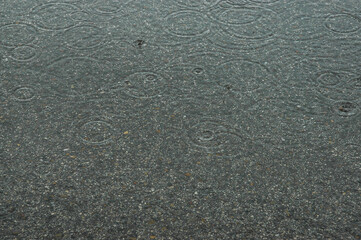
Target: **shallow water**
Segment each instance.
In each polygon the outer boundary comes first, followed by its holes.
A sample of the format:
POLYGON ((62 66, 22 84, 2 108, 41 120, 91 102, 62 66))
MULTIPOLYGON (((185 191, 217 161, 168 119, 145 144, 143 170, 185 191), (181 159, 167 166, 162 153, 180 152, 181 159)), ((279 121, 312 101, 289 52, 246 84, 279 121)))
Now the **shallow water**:
POLYGON ((299 1, 285 0, 206 0, 120 1, 108 0, 28 1, 14 0, 0 2, 0 239, 326 239, 360 239, 360 211, 361 109, 361 7, 358 0, 299 1))

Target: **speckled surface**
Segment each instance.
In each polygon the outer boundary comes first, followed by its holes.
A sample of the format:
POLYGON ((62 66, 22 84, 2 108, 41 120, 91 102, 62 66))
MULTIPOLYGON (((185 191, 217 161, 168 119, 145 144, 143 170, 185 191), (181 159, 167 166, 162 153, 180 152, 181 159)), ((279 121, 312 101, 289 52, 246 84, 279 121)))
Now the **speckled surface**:
POLYGON ((361 211, 361 5, 359 0, 175 0, 151 1, 80 0, 46 1, 3 0, 0 6, 0 239, 236 239, 361 239, 361 211))

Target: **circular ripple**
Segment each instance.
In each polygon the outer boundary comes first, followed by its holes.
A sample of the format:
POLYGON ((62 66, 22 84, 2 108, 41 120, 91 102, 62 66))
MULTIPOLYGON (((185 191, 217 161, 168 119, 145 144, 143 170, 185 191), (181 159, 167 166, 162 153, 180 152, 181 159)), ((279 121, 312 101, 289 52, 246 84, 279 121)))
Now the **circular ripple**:
POLYGON ((239 154, 243 151, 242 147, 245 143, 244 139, 238 134, 236 130, 231 128, 224 124, 214 120, 210 120, 206 119, 195 125, 191 127, 188 131, 188 135, 191 145, 197 149, 204 151, 208 153, 220 154, 222 156, 228 157, 235 156, 239 154))
POLYGON ((269 4, 274 3, 280 1, 278 0, 250 0, 248 1, 258 3, 265 4, 269 4))
POLYGON ((105 35, 103 31, 99 28, 94 26, 75 26, 75 27, 68 29, 63 33, 61 33, 61 35, 66 41, 69 47, 74 48, 80 50, 82 50, 94 48, 98 46, 103 42, 104 42, 105 35))
POLYGON ((350 84, 350 82, 344 85, 340 84, 335 86, 318 86, 316 89, 317 93, 321 95, 323 97, 327 99, 339 101, 340 100, 346 100, 355 101, 361 98, 361 89, 354 86, 354 84, 350 84))
POLYGON ((20 46, 13 49, 12 52, 11 58, 17 61, 23 62, 32 61, 37 55, 38 54, 37 49, 32 46, 27 45, 25 46, 20 46))
POLYGON ((239 97, 248 96, 253 96, 256 92, 265 90, 276 84, 275 78, 266 67, 259 63, 247 60, 241 59, 236 59, 220 64, 218 67, 218 71, 220 78, 219 85, 223 86, 229 91, 236 93, 239 97))
POLYGON ((350 33, 358 31, 361 27, 361 20, 358 18, 352 15, 348 14, 339 14, 335 15, 332 15, 327 18, 325 22, 325 27, 334 32, 341 33, 350 33))
POLYGON ((100 48, 96 48, 95 52, 92 55, 94 58, 106 61, 119 62, 125 63, 125 62, 129 61, 128 59, 132 57, 135 58, 136 54, 132 45, 124 39, 120 39, 112 38, 110 40, 105 43, 107 44, 101 44, 100 48))
POLYGON ((196 96, 203 97, 208 96, 212 98, 215 94, 215 90, 217 89, 217 81, 213 78, 216 66, 225 58, 230 55, 222 52, 210 51, 206 52, 195 52, 185 57, 178 58, 171 62, 166 69, 168 74, 171 79, 170 84, 172 84, 172 89, 177 91, 176 95, 179 94, 183 96, 193 97, 196 96))
POLYGON ((55 77, 51 79, 50 78, 49 83, 54 91, 62 96, 82 96, 92 94, 101 88, 106 84, 109 84, 111 71, 107 66, 102 64, 95 59, 86 57, 67 57, 56 60, 47 67, 47 71, 55 77))
POLYGON ((137 98, 150 98, 158 96, 163 92, 166 84, 166 80, 162 76, 155 72, 145 71, 137 72, 130 75, 124 79, 122 87, 125 93, 130 96, 137 98))
POLYGON ((77 6, 67 3, 50 3, 46 4, 40 5, 31 10, 31 15, 38 27, 48 30, 61 30, 69 28, 73 26, 77 23, 71 16, 71 12, 75 12, 81 10, 77 6))
POLYGON ((340 116, 343 117, 350 117, 355 115, 358 114, 360 109, 356 103, 349 101, 338 101, 334 103, 333 108, 334 112, 340 116))
POLYGON ((230 35, 243 39, 263 39, 272 36, 274 31, 274 24, 277 19, 277 14, 271 10, 260 7, 235 7, 226 9, 220 8, 216 9, 210 12, 209 15, 224 32, 230 35))
POLYGON ((320 73, 318 77, 317 78, 318 83, 322 85, 329 86, 334 86, 339 84, 344 81, 343 80, 342 76, 339 72, 334 72, 332 71, 328 72, 320 73))
POLYGON ((181 6, 191 8, 195 8, 199 9, 204 8, 211 7, 219 3, 222 0, 184 0, 176 0, 176 3, 181 6))
POLYGON ((249 50, 267 45, 274 42, 274 25, 278 18, 274 11, 259 7, 233 7, 231 8, 219 8, 209 12, 209 17, 213 19, 215 23, 215 28, 213 28, 211 34, 207 38, 211 43, 224 48, 249 50))
POLYGON ((321 118, 324 111, 324 101, 321 101, 315 93, 311 91, 301 91, 296 88, 283 88, 275 94, 275 98, 266 102, 266 107, 272 106, 272 110, 280 115, 286 116, 292 119, 300 119, 311 118, 316 121, 321 118))
POLYGON ((185 57, 176 58, 169 64, 167 68, 167 73, 171 79, 172 89, 177 91, 176 95, 179 94, 185 97, 186 96, 191 98, 195 96, 202 97, 208 96, 212 99, 215 95, 215 91, 219 90, 215 76, 216 76, 216 68, 219 63, 224 61, 224 59, 230 54, 216 51, 208 51, 206 52, 195 52, 185 57))
POLYGON ((209 32, 207 21, 205 20, 203 15, 200 12, 189 10, 185 11, 180 11, 172 13, 165 17, 165 22, 166 26, 165 27, 169 33, 179 37, 196 37, 201 36, 209 32))
POLYGON ((8 98, 12 100, 21 102, 25 102, 40 98, 45 92, 46 84, 43 84, 42 74, 38 72, 27 69, 23 69, 20 72, 18 68, 7 68, 9 69, 0 72, 0 82, 1 88, 6 94, 8 98))
POLYGON ((111 123, 106 119, 100 118, 90 118, 92 119, 88 119, 80 121, 74 124, 75 129, 76 127, 77 133, 77 137, 83 142, 87 144, 94 145, 102 145, 111 143, 114 139, 113 138, 115 130, 111 123))
POLYGON ((292 22, 286 27, 283 28, 285 32, 281 35, 281 38, 289 40, 311 40, 316 39, 321 37, 325 34, 319 29, 317 21, 321 21, 319 19, 315 17, 303 16, 292 17, 292 22))
POLYGON ((35 89, 31 87, 25 86, 20 86, 22 87, 18 87, 13 90, 13 98, 17 101, 30 101, 35 97, 36 93, 35 89))
POLYGON ((230 8, 232 9, 227 9, 224 11, 217 17, 218 21, 224 24, 238 25, 247 24, 254 22, 260 19, 261 17, 260 12, 249 10, 251 9, 241 8, 230 8))
POLYGON ((99 0, 101 1, 97 1, 90 6, 90 7, 95 14, 104 15, 113 15, 117 13, 122 10, 122 6, 123 6, 131 2, 132 0, 123 1, 115 0, 99 0))
MULTIPOLYGON (((314 90, 319 88, 324 89, 340 87, 338 88, 344 88, 351 79, 356 77, 356 75, 347 69, 355 69, 358 67, 350 62, 344 61, 340 58, 324 57, 312 57, 308 58, 295 56, 287 57, 282 57, 288 54, 292 54, 292 51, 287 51, 285 52, 281 51, 283 56, 280 57, 281 60, 278 65, 281 70, 278 78, 281 82, 284 88, 288 89, 295 88, 304 91, 314 90)), ((277 51, 273 51, 269 56, 278 55, 277 51)))
POLYGON ((279 21, 276 25, 278 29, 277 33, 281 39, 289 40, 294 41, 306 41, 318 39, 322 39, 323 36, 327 34, 327 31, 322 27, 326 18, 332 10, 329 4, 311 2, 307 3, 303 1, 293 1, 295 2, 290 2, 283 5, 279 15, 279 21))
POLYGON ((359 89, 358 91, 360 91, 360 96, 361 94, 361 76, 359 76, 352 78, 348 83, 348 85, 350 88, 359 89))
POLYGON ((36 41, 37 37, 37 33, 36 29, 32 26, 28 24, 22 23, 12 23, 14 24, 9 24, 1 26, 0 29, 0 44, 5 46, 8 47, 15 47, 32 43, 36 41))
POLYGON ((225 2, 231 5, 239 6, 243 6, 249 3, 248 0, 228 0, 225 2))
POLYGON ((204 69, 201 67, 192 67, 192 73, 196 75, 200 75, 204 73, 204 69))
POLYGON ((266 38, 260 39, 251 39, 241 38, 237 36, 233 35, 228 34, 230 33, 219 31, 214 31, 207 39, 210 43, 216 46, 224 49, 235 50, 244 50, 244 51, 261 48, 271 44, 274 43, 275 39, 271 36, 266 38))
POLYGON ((200 65, 184 64, 181 64, 172 66, 168 69, 169 73, 168 73, 172 80, 172 89, 178 89, 181 95, 190 94, 199 94, 202 90, 203 86, 209 84, 209 80, 208 75, 206 68, 200 65))
POLYGON ((181 75, 187 75, 187 77, 185 77, 189 79, 183 79, 187 81, 188 80, 192 81, 194 78, 195 77, 204 76, 205 74, 205 70, 202 66, 198 65, 191 65, 185 64, 183 65, 175 66, 171 68, 172 70, 172 71, 184 73, 181 75))

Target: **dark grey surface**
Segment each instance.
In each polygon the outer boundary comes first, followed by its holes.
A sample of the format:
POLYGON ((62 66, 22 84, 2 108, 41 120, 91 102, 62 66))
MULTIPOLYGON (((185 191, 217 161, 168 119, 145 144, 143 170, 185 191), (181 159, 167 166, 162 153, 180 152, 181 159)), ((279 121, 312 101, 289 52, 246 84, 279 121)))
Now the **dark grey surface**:
POLYGON ((3 0, 0 6, 0 239, 310 239, 359 239, 361 222, 360 192, 361 154, 361 5, 359 0, 170 0, 156 1, 74 0, 50 2, 45 1, 3 0))

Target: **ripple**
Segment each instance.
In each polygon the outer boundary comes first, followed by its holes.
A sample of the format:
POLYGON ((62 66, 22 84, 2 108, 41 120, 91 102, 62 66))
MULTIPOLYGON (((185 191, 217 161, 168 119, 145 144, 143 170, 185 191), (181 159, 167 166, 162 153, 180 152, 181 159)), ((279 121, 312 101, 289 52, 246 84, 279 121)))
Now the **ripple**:
POLYGON ((278 2, 281 0, 248 0, 255 3, 265 4, 269 4, 278 2))
POLYGON ((113 138, 115 130, 110 121, 106 119, 98 117, 91 117, 93 118, 86 119, 73 123, 73 126, 76 130, 78 139, 80 139, 83 143, 93 145, 104 145, 113 142, 113 138))
POLYGON ((211 119, 204 119, 188 129, 188 135, 190 142, 191 146, 198 150, 219 155, 225 157, 229 157, 236 156, 242 153, 246 153, 247 151, 244 136, 240 136, 238 131, 234 129, 219 121, 211 119))
POLYGON ((46 86, 43 81, 43 75, 40 73, 32 70, 26 69, 22 69, 20 72, 18 68, 9 68, 3 71, 0 71, 0 80, 1 88, 9 99, 19 102, 29 102, 35 99, 39 99, 39 97, 45 94, 45 90, 46 86))
POLYGON ((71 17, 71 13, 81 10, 77 6, 69 3, 48 3, 44 4, 34 7, 31 12, 30 16, 35 22, 38 27, 47 30, 62 30, 67 29, 77 24, 77 22, 71 17))
POLYGON ((291 2, 284 5, 280 11, 279 17, 280 21, 276 24, 278 29, 277 34, 282 39, 294 41, 305 41, 319 39, 327 34, 327 31, 321 27, 324 23, 325 19, 331 11, 330 6, 326 4, 312 3, 306 3, 302 1, 297 2, 291 2), (291 7, 293 11, 288 11, 291 7))
POLYGON ((332 15, 328 17, 325 21, 325 26, 331 31, 338 33, 350 33, 358 31, 361 27, 361 19, 354 16, 350 14, 335 14, 337 15, 332 15))
POLYGON ((276 13, 268 9, 263 8, 259 7, 245 7, 235 8, 237 7, 225 9, 220 8, 210 12, 209 15, 217 24, 224 32, 232 36, 237 37, 241 39, 262 39, 267 38, 273 35, 274 30, 274 24, 278 19, 276 13))
POLYGON ((262 17, 260 12, 259 12, 255 10, 244 8, 231 8, 223 11, 217 16, 217 20, 221 23, 224 24, 237 25, 248 24, 254 22, 258 20, 262 17))
POLYGON ((17 47, 33 43, 37 40, 37 32, 35 28, 31 25, 30 24, 17 22, 18 23, 13 23, 1 26, 0 27, 0 44, 1 44, 7 47, 17 47))
POLYGON ((262 97, 257 95, 257 93, 263 94, 277 84, 275 77, 265 66, 259 63, 248 60, 242 59, 234 59, 221 64, 217 67, 217 71, 219 75, 220 80, 218 81, 219 85, 232 92, 242 99, 246 99, 250 97, 255 98, 262 97))
MULTIPOLYGON (((329 100, 341 101, 344 100, 355 101, 361 98, 361 87, 359 76, 352 71, 358 72, 354 68, 353 70, 351 65, 349 66, 350 70, 337 70, 343 66, 341 65, 337 67, 333 65, 332 70, 321 70, 317 72, 317 78, 318 86, 315 87, 315 91, 322 97, 329 100)), ((330 68, 332 66, 330 63, 330 68)))
POLYGON ((133 61, 132 57, 136 57, 136 53, 134 47, 124 39, 119 39, 113 38, 108 41, 107 41, 103 44, 99 44, 99 48, 95 48, 95 52, 91 55, 96 59, 99 59, 103 61, 121 62, 124 63, 128 61, 129 61, 129 59, 133 61))
POLYGON ((105 33, 99 28, 94 26, 88 25, 83 25, 81 26, 76 26, 72 28, 68 29, 64 32, 63 32, 59 35, 66 40, 67 44, 70 48, 72 48, 80 50, 89 50, 99 46, 105 41, 105 33))
POLYGON ((277 14, 271 10, 260 7, 233 7, 231 8, 218 8, 208 13, 209 17, 214 20, 214 26, 211 33, 207 38, 211 43, 223 48, 232 49, 241 49, 248 50, 268 45, 275 41, 274 34, 274 26, 278 19, 277 14))
POLYGON ((34 60, 38 55, 38 49, 34 47, 29 45, 24 45, 26 46, 20 46, 13 49, 11 53, 13 54, 10 56, 13 60, 21 62, 28 62, 34 60))
POLYGON ((279 64, 281 69, 280 74, 280 79, 283 86, 288 89, 295 88, 308 91, 313 89, 322 88, 343 87, 353 78, 358 76, 348 70, 356 66, 351 63, 343 61, 339 58, 323 57, 314 57, 310 58, 297 56, 295 57, 282 57, 283 59, 279 64))
POLYGON ((97 0, 95 3, 91 4, 90 5, 91 10, 96 14, 103 15, 114 15, 121 11, 124 5, 128 4, 129 3, 133 1, 131 0, 120 1, 116 0, 97 0))
POLYGON ((220 0, 176 0, 176 3, 181 6, 183 7, 199 9, 212 7, 222 1, 220 0))
POLYGON ((355 101, 361 98, 361 92, 360 88, 355 88, 351 85, 347 85, 343 86, 342 85, 333 87, 323 86, 319 86, 315 91, 323 97, 327 99, 338 101, 341 100, 346 100, 355 101))
POLYGON ((158 73, 150 71, 141 71, 132 74, 125 78, 121 86, 124 92, 128 95, 132 97, 139 98, 150 98, 159 96, 165 91, 166 85, 166 79, 158 73))
POLYGON ((13 90, 13 98, 17 101, 30 101, 34 98, 36 94, 36 90, 33 87, 29 86, 20 86, 22 87, 18 87, 13 90))
POLYGON ((317 76, 317 80, 321 85, 330 86, 334 86, 339 84, 342 82, 344 82, 341 74, 338 72, 328 71, 330 72, 326 72, 320 73, 318 77, 317 76))
POLYGON ((359 107, 356 103, 349 101, 338 101, 334 103, 333 107, 333 111, 337 114, 342 117, 350 117, 355 115, 359 113, 360 111, 359 107))
POLYGON ((209 84, 209 80, 208 74, 206 68, 198 64, 193 65, 191 64, 178 64, 180 65, 175 65, 168 68, 167 71, 168 75, 170 76, 172 80, 171 82, 174 89, 178 89, 180 91, 181 95, 194 94, 200 93, 205 84, 209 84))
POLYGON ((181 37, 195 37, 204 35, 208 33, 209 31, 207 22, 203 15, 200 12, 191 10, 186 10, 184 11, 179 11, 172 13, 165 17, 164 22, 165 20, 165 27, 170 34, 181 37))
POLYGON ((348 83, 347 85, 351 88, 359 89, 360 93, 361 96, 361 76, 357 76, 352 78, 351 79, 348 83))
POLYGON ((231 5, 238 6, 243 6, 249 3, 248 0, 227 0, 226 3, 231 5))
POLYGON ((190 97, 195 96, 214 96, 214 92, 217 87, 217 83, 214 78, 216 66, 229 54, 217 51, 208 51, 206 52, 196 52, 185 57, 182 57, 171 62, 166 69, 167 73, 171 79, 170 83, 172 84, 173 90, 177 90, 180 95, 190 97))

